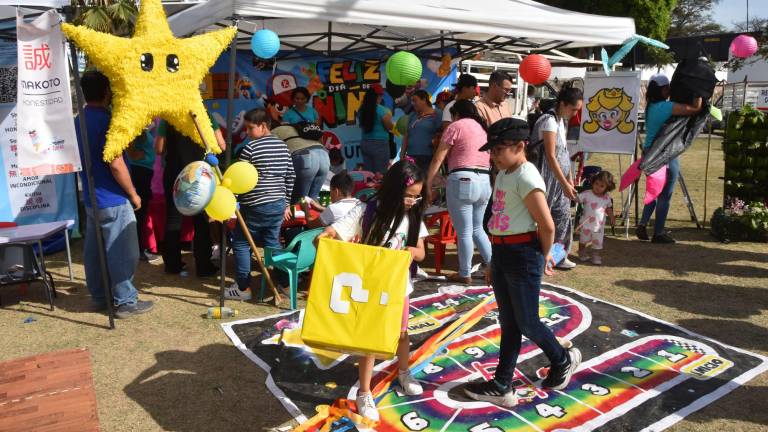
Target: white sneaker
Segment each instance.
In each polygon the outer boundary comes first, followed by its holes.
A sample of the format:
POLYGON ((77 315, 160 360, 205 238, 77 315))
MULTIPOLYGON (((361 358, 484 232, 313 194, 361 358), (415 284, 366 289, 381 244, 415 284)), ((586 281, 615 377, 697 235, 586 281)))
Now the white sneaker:
POLYGON ((428 279, 430 277, 429 274, 420 267, 417 266, 417 270, 416 273, 412 279, 414 283, 415 282, 428 279))
POLYGON ((358 397, 356 399, 357 410, 360 415, 370 420, 375 421, 379 421, 380 418, 373 398, 371 393, 358 393, 358 397))
POLYGON ((225 289, 225 299, 240 300, 247 301, 252 299, 252 293, 250 287, 244 291, 240 290, 236 282, 232 284, 232 285, 225 289))
POLYGON ((217 244, 212 247, 211 261, 219 261, 220 259, 220 245, 217 244))
POLYGON ((601 256, 597 255, 593 255, 591 259, 592 264, 597 265, 602 265, 602 261, 601 256))
POLYGON ((400 385, 406 395, 413 396, 421 395, 423 393, 423 389, 420 383, 414 379, 410 372, 411 371, 399 371, 398 377, 400 385))
POLYGON ((563 269, 572 269, 576 267, 576 263, 575 263, 571 261, 566 257, 560 263, 556 265, 556 268, 563 269))

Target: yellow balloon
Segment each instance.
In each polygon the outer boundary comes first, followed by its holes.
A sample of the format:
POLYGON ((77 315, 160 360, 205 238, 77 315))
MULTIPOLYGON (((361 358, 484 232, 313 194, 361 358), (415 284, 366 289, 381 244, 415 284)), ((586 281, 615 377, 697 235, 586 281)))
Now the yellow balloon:
POLYGON ((256 186, 258 179, 258 172, 254 166, 247 162, 239 161, 231 165, 225 172, 223 176, 224 180, 224 184, 229 183, 228 187, 233 193, 238 194, 249 192, 256 186))
POLYGON ((219 221, 224 221, 230 218, 235 212, 237 204, 234 194, 229 190, 221 186, 217 186, 211 200, 205 209, 206 213, 213 219, 219 221))

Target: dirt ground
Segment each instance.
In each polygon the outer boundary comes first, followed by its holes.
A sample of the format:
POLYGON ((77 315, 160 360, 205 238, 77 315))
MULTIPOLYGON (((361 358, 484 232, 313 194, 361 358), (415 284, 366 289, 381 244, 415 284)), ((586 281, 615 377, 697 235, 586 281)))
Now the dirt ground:
MULTIPOLYGON (((264 385, 266 374, 236 349, 221 330, 218 321, 203 319, 206 308, 218 302, 218 282, 213 278, 205 280, 164 275, 161 265, 140 264, 135 280, 142 298, 156 301, 153 312, 128 320, 118 320, 116 330, 106 330, 107 316, 87 311, 89 301, 83 278, 82 241, 73 242, 75 282, 68 282, 64 253, 51 256, 47 261, 55 276, 58 292, 55 312, 48 311, 39 288, 33 286, 21 298, 14 289, 4 289, 0 314, 0 360, 75 347, 86 347, 91 351, 101 427, 106 431, 151 431, 266 430, 286 422, 291 418, 264 385), (25 325, 24 319, 31 316, 37 320, 25 325)), ((671 226, 680 243, 666 247, 611 235, 606 241, 603 268, 584 265, 547 279, 614 303, 625 305, 737 347, 768 355, 768 245, 748 243, 720 244, 704 230, 697 230, 690 221, 678 190, 674 199, 671 226)), ((762 375, 672 427, 675 431, 766 430, 768 411, 764 409, 768 398, 768 374, 762 375)), ((683 173, 702 219, 706 140, 700 140, 683 158, 683 173)), ((717 139, 712 142, 707 220, 722 198, 722 156, 717 139)), ((273 306, 255 302, 230 304, 240 310, 240 317, 257 317, 281 312, 273 306)), ((589 161, 619 174, 616 156, 600 155, 589 161)), ((449 250, 447 269, 456 269, 455 255, 449 250)))

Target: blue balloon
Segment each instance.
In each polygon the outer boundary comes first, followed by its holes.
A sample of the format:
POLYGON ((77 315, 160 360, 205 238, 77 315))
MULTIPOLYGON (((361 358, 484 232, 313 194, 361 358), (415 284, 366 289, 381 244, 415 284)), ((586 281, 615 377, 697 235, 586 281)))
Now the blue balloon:
POLYGON ((251 48, 255 55, 261 58, 266 59, 274 57, 278 52, 280 48, 280 41, 278 35, 272 31, 265 28, 254 33, 251 40, 251 48))
POLYGON ((212 153, 208 153, 205 157, 206 162, 210 165, 216 167, 214 166, 218 166, 219 162, 217 157, 213 154, 212 153))

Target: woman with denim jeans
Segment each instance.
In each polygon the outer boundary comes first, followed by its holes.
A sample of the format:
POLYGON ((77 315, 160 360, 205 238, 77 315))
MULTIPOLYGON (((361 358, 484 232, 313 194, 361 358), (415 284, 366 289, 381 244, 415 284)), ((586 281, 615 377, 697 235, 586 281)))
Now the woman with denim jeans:
POLYGON ((478 151, 487 141, 485 120, 481 117, 471 100, 457 100, 451 108, 453 121, 445 130, 429 167, 426 189, 428 203, 432 203, 432 183, 444 161, 447 161, 449 175, 447 179, 447 204, 449 213, 457 235, 457 243, 459 267, 458 273, 448 276, 448 280, 467 284, 471 282, 472 260, 475 242, 484 264, 488 265, 491 261, 491 245, 487 235, 483 229, 483 217, 491 195, 490 174, 490 154, 478 151))
POLYGON ((271 131, 272 135, 285 142, 290 152, 296 178, 291 199, 294 204, 298 202, 307 195, 317 202, 322 187, 330 169, 330 161, 328 152, 321 142, 301 138, 294 126, 277 126, 271 131))
MULTIPOLYGON (((694 116, 701 110, 702 100, 699 96, 690 105, 671 102, 667 100, 670 94, 670 81, 664 74, 656 74, 650 78, 646 94, 646 136, 643 146, 643 151, 650 149, 659 131, 667 120, 673 116, 694 116)), ((676 242, 665 230, 665 225, 668 214, 671 199, 680 169, 679 161, 676 157, 667 164, 667 175, 664 187, 656 200, 646 205, 643 210, 641 218, 636 229, 636 235, 641 240, 649 240, 646 226, 655 210, 656 217, 654 228, 653 243, 671 244, 676 242)))
POLYGON ((361 131, 360 149, 363 160, 364 169, 370 172, 384 174, 387 170, 390 158, 389 145, 388 141, 389 137, 388 131, 393 129, 394 125, 391 111, 381 104, 383 99, 384 89, 379 83, 373 83, 365 94, 358 113, 358 121, 361 131))
POLYGON ((555 236, 555 226, 546 202, 545 182, 533 164, 527 161, 525 153, 529 133, 527 121, 511 118, 498 121, 488 129, 488 143, 479 149, 483 151, 491 150, 493 160, 499 171, 495 181, 493 212, 488 224, 493 246, 492 268, 486 270, 486 279, 492 285, 498 308, 500 330, 499 361, 492 380, 469 383, 464 392, 472 399, 489 402, 509 408, 517 404, 513 380, 523 336, 534 342, 544 352, 550 363, 549 373, 540 386, 559 391, 567 386, 573 373, 581 363, 581 352, 574 347, 565 348, 559 343, 550 329, 539 320, 539 298, 542 273, 552 260, 550 252, 555 236))

